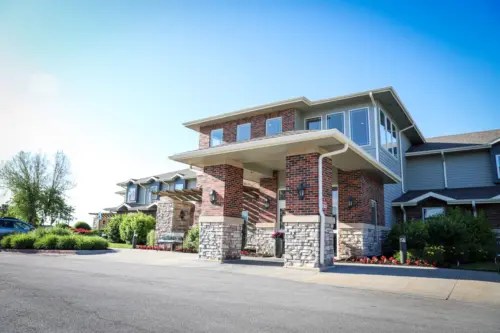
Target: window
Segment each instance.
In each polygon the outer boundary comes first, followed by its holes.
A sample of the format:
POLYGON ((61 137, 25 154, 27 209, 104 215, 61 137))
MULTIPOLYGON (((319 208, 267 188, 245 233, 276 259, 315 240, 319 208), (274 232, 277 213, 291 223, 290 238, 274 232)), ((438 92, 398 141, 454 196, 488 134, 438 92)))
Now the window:
POLYGON ((278 192, 278 200, 286 200, 286 190, 282 189, 281 188, 278 192))
POLYGON ((497 177, 500 178, 500 155, 496 155, 496 163, 497 173, 497 177))
POLYGON ((430 208, 423 208, 422 211, 422 216, 424 221, 433 216, 440 215, 445 213, 445 208, 443 207, 434 207, 430 208))
POLYGON ((282 118, 280 117, 276 118, 268 119, 266 121, 266 135, 269 136, 279 134, 282 132, 282 118))
POLYGON ((210 147, 221 145, 223 141, 223 129, 215 129, 217 130, 212 130, 210 136, 210 147))
POLYGON ((130 187, 128 190, 128 196, 127 201, 130 202, 135 202, 136 200, 136 187, 130 187))
POLYGON ((332 213, 334 217, 337 217, 338 213, 338 188, 332 188, 332 213))
POLYGON ((174 190, 183 190, 185 185, 185 181, 180 179, 176 181, 174 185, 174 190))
POLYGON ((340 113, 336 113, 328 115, 327 116, 327 129, 336 129, 343 133, 344 133, 344 114, 345 113, 341 112, 340 113))
POLYGON ((351 135, 351 139, 356 143, 361 146, 370 145, 369 134, 368 111, 365 107, 365 109, 361 109, 355 110, 350 111, 351 135))
POLYGON ((308 130, 321 130, 322 128, 322 121, 321 117, 316 117, 314 118, 306 119, 305 122, 305 129, 308 130))
POLYGON ((190 189, 196 188, 196 179, 191 179, 193 180, 188 180, 187 183, 187 188, 190 189))
POLYGON ((151 203, 152 201, 157 199, 157 195, 152 193, 154 192, 158 192, 158 186, 156 185, 154 185, 150 187, 148 193, 148 202, 151 203))
POLYGON ((251 125, 250 123, 246 123, 237 126, 237 141, 250 140, 251 138, 251 125))
POLYGON ((379 129, 381 146, 389 152, 393 156, 398 159, 398 134, 397 129, 395 125, 383 111, 380 111, 380 124, 379 129))

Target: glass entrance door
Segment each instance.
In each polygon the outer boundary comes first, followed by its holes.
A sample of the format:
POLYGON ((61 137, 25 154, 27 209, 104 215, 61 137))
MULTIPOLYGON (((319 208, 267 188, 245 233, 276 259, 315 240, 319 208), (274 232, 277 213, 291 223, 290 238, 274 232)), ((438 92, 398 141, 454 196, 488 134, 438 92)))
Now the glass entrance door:
POLYGON ((332 215, 334 219, 334 228, 333 235, 334 257, 338 256, 337 250, 338 252, 338 187, 332 187, 332 215))
POLYGON ((278 192, 278 202, 277 209, 278 207, 277 216, 277 224, 276 231, 284 232, 283 216, 285 215, 286 203, 286 190, 284 189, 279 189, 278 192))

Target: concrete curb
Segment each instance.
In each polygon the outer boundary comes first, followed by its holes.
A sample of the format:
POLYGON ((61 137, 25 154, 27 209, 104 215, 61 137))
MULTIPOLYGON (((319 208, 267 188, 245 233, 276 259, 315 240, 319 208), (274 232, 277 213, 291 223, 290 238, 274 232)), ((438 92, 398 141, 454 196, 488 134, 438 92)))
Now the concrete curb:
POLYGON ((73 255, 83 255, 98 254, 115 253, 116 251, 112 249, 102 250, 47 250, 25 249, 0 249, 0 252, 20 253, 25 254, 50 254, 73 255))

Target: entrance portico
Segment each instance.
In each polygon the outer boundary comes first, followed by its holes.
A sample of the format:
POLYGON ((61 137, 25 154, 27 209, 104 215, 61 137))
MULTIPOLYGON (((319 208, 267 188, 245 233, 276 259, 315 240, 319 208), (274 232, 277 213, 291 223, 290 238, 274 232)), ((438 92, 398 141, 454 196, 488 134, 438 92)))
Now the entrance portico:
MULTIPOLYGON (((203 190, 200 224, 200 258, 219 260, 239 259, 241 255, 242 213, 244 206, 254 206, 259 211, 255 227, 266 226, 268 230, 279 230, 279 218, 278 189, 284 187, 285 213, 282 218, 285 235, 285 266, 316 268, 333 265, 334 249, 334 230, 339 224, 332 215, 332 186, 337 184, 339 191, 339 217, 345 217, 345 223, 370 224, 370 200, 382 197, 379 209, 383 214, 383 184, 398 182, 399 178, 365 151, 336 129, 317 131, 293 131, 258 139, 233 143, 174 155, 170 159, 203 168, 204 174, 199 177, 199 183, 203 190), (244 203, 244 182, 258 183, 258 194, 252 200, 252 204, 244 203), (338 150, 345 148, 341 154, 323 160, 323 172, 319 175, 319 159, 322 154, 338 150), (373 189, 373 192, 362 193, 365 189, 373 189), (279 178, 284 178, 284 184, 280 184, 279 178), (320 181, 324 190, 320 194, 320 181), (274 224, 273 229, 269 228, 270 223, 274 224), (323 207, 320 212, 320 201, 323 207), (348 177, 354 171, 354 176, 348 177), (350 205, 355 201, 357 205, 350 205)), ((270 232, 260 234, 270 238, 270 232)), ((344 246, 340 243, 340 252, 344 246)))

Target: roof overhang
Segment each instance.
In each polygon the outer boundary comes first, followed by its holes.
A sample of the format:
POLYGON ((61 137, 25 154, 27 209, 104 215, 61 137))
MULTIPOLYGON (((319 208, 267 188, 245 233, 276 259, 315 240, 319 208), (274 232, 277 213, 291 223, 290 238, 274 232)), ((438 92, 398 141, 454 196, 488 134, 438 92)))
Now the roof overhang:
POLYGON ((478 204, 487 204, 500 203, 500 195, 490 198, 466 199, 457 199, 450 197, 434 193, 435 192, 429 192, 408 201, 402 202, 393 202, 392 206, 398 207, 403 206, 417 206, 421 201, 426 199, 431 198, 437 199, 445 202, 449 205, 472 205, 473 203, 478 204))
POLYGON ((492 144, 485 144, 483 145, 476 145, 472 146, 460 147, 444 149, 439 149, 423 151, 415 152, 409 152, 405 153, 405 156, 410 157, 414 156, 433 155, 437 154, 458 152, 469 151, 490 149, 492 144))
POLYGON ((425 143, 425 139, 411 116, 395 91, 392 86, 368 91, 315 101, 311 101, 305 97, 300 97, 276 102, 209 117, 183 123, 183 125, 198 132, 201 127, 219 123, 272 112, 287 109, 297 109, 303 111, 312 111, 325 108, 360 102, 371 102, 370 93, 372 93, 374 98, 382 103, 384 108, 388 110, 402 129, 412 125, 415 127, 408 129, 405 133, 412 143, 416 144, 421 143, 425 143))
POLYGON ((323 153, 341 149, 345 145, 349 146, 346 152, 332 157, 332 162, 335 167, 344 171, 365 170, 381 178, 384 183, 393 183, 400 182, 400 177, 379 162, 351 140, 336 129, 329 130, 310 131, 293 134, 277 136, 235 143, 177 154, 170 157, 171 160, 200 167, 222 164, 231 164, 245 169, 245 179, 251 179, 252 174, 257 174, 261 177, 270 177, 273 170, 285 170, 286 164, 286 156, 316 152, 323 153))

